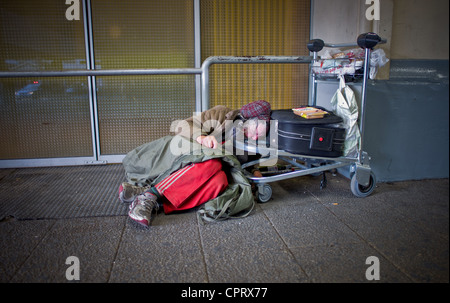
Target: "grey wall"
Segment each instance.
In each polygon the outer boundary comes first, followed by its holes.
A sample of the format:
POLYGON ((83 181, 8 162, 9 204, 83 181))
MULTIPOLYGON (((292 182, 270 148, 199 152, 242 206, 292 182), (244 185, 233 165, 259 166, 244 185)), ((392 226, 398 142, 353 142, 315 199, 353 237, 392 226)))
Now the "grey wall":
POLYGON ((372 158, 371 166, 379 181, 391 181, 449 177, 449 60, 392 60, 390 80, 381 80, 372 82, 368 87, 366 104, 367 114, 365 138, 365 149, 372 158))
MULTIPOLYGON (((391 60, 391 72, 389 80, 380 80, 370 81, 367 88, 366 109, 366 119, 363 149, 371 156, 371 167, 378 181, 391 181, 414 180, 449 177, 449 60, 391 60)), ((330 109, 330 100, 338 87, 338 83, 319 83, 317 105, 330 109)), ((349 84, 359 100, 362 86, 349 84)), ((339 170, 343 174, 348 176, 348 170, 339 170)))

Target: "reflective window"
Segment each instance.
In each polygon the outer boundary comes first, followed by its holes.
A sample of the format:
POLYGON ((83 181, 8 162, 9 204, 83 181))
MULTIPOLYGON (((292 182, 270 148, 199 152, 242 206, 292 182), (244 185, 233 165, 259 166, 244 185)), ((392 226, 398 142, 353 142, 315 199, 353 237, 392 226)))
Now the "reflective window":
MULTIPOLYGON (((162 1, 135 1, 112 0, 106 1, 96 0, 92 2, 93 39, 96 64, 96 68, 107 69, 177 68, 194 68, 194 24, 193 1, 166 0, 162 1)), ((165 76, 144 76, 97 77, 100 145, 101 154, 123 154, 140 145, 170 133, 170 123, 175 120, 185 118, 191 115, 195 109, 195 76, 191 75, 165 76)))
MULTIPOLYGON (((201 0, 202 60, 214 55, 245 56, 275 55, 298 56, 309 56, 309 52, 306 46, 309 39, 310 25, 310 0, 260 0, 256 1, 234 0, 201 0)), ((249 102, 260 99, 264 99, 271 102, 273 108, 290 108, 308 103, 308 65, 280 64, 263 64, 237 65, 214 65, 211 69, 210 85, 211 97, 211 105, 224 104, 234 108, 238 108, 249 102)))
MULTIPOLYGON (((195 108, 196 94, 195 75, 157 75, 149 76, 57 77, 0 78, 0 119, 1 137, 4 143, 0 145, 0 160, 78 157, 94 157, 105 155, 123 155, 135 147, 170 133, 170 126, 173 121, 191 116, 195 108)), ((67 5, 65 1, 43 0, 0 1, 0 71, 12 72, 29 71, 63 71, 85 69, 92 61, 97 69, 189 68, 195 67, 194 14, 194 0, 171 0, 157 1, 135 0, 107 0, 73 1, 67 5), (84 21, 83 3, 90 4, 88 19, 84 21)), ((310 0, 200 0, 201 61, 213 55, 255 56, 260 55, 309 55, 306 45, 309 38, 310 0)), ((214 65, 211 69, 211 106, 223 104, 235 109, 255 99, 269 100, 275 108, 286 108, 307 103, 308 87, 308 67, 304 65, 214 65)))
MULTIPOLYGON (((34 77, 32 78, 0 78, 0 123, 2 143, 0 147, 0 159, 44 158, 50 157, 92 156, 92 146, 89 102, 87 84, 87 77, 75 78, 54 78, 34 77)), ((1 1, 0 6, 0 71, 34 71, 80 69, 86 69, 86 62, 83 21, 68 21, 65 16, 68 7, 64 1, 38 0, 17 0, 13 1, 1 1)))

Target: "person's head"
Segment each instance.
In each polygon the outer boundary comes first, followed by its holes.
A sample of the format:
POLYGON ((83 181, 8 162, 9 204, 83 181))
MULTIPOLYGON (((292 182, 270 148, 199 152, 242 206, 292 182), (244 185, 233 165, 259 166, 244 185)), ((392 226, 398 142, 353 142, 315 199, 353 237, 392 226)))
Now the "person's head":
POLYGON ((258 120, 258 118, 253 118, 246 121, 245 120, 244 127, 244 133, 246 137, 253 140, 257 140, 259 138, 264 137, 266 136, 268 127, 267 128, 268 123, 264 120, 258 120))
POLYGON ((245 105, 241 108, 240 113, 243 118, 248 120, 244 124, 244 132, 247 137, 254 140, 265 135, 267 133, 268 125, 269 120, 270 122, 271 107, 270 103, 266 101, 262 100, 258 100, 245 105))

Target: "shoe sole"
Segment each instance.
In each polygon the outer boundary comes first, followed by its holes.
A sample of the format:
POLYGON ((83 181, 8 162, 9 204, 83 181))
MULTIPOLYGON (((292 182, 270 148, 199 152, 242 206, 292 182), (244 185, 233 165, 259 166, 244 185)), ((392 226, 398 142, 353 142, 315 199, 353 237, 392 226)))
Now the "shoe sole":
POLYGON ((149 225, 148 221, 144 219, 145 220, 140 220, 133 218, 129 213, 128 216, 131 220, 131 221, 139 226, 143 227, 147 229, 148 229, 150 225, 149 225))
POLYGON ((119 188, 119 200, 124 203, 130 203, 134 201, 135 197, 136 196, 134 196, 129 199, 128 200, 123 197, 125 189, 124 191, 124 188, 122 184, 121 184, 119 188))
POLYGON ((130 200, 127 200, 123 198, 123 191, 120 191, 119 194, 119 200, 124 203, 129 203, 133 202, 135 197, 130 198, 130 200))

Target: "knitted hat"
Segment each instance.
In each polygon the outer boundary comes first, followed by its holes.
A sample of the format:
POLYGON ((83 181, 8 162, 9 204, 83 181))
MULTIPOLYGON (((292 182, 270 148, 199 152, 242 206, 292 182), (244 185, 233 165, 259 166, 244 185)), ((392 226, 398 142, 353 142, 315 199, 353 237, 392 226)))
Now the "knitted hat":
POLYGON ((259 101, 255 101, 243 106, 240 111, 241 115, 246 119, 257 118, 260 120, 270 121, 271 108, 271 104, 266 101, 262 100, 257 100, 259 101))

